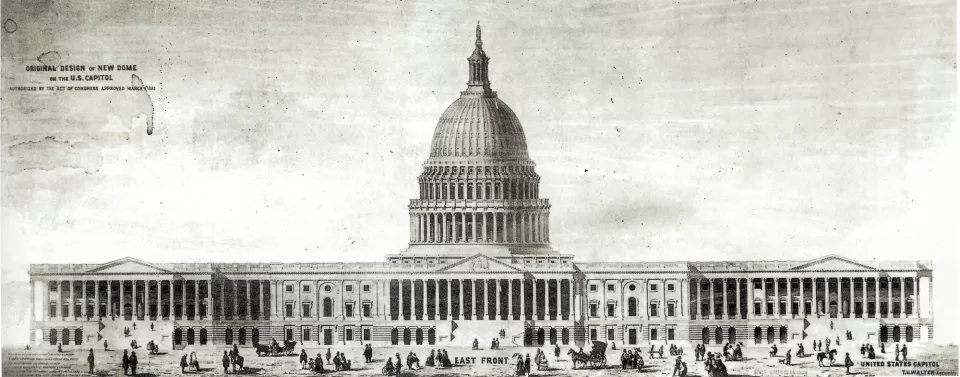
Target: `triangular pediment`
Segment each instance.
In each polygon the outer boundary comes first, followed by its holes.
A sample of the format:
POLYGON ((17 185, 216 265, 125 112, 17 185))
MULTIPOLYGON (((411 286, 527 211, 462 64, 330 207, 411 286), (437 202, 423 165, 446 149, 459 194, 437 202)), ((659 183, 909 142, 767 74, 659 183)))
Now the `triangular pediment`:
POLYGON ((88 271, 88 273, 116 273, 120 274, 129 273, 141 273, 145 274, 154 273, 171 273, 171 271, 153 265, 134 258, 124 258, 122 259, 106 263, 88 271))
POLYGON ((876 268, 845 258, 835 255, 829 255, 799 265, 790 269, 793 270, 876 270, 876 268))
POLYGON ((464 258, 439 270, 441 272, 519 272, 521 270, 492 258, 482 254, 479 254, 464 258))

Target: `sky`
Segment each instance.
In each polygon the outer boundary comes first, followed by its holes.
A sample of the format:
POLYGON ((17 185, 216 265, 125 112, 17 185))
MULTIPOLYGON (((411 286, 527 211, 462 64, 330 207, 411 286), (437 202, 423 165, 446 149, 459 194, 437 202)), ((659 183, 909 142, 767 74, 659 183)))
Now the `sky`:
MULTIPOLYGON (((864 260, 932 260, 936 268, 934 292, 938 342, 955 342, 956 307, 944 293, 957 284, 957 235, 956 126, 956 2, 946 1, 542 1, 413 3, 409 1, 347 2, 196 1, 192 2, 96 0, 80 2, 2 0, 2 18, 15 21, 16 30, 2 32, 1 236, 3 299, 21 306, 30 263, 101 263, 129 256, 152 262, 297 262, 376 261, 405 249, 408 239, 407 201, 418 194, 416 178, 428 156, 432 132, 441 113, 465 88, 476 23, 482 24, 492 86, 519 116, 541 181, 540 194, 552 201, 551 238, 554 248, 587 261, 720 260, 809 260, 829 254, 864 260), (137 64, 136 77, 157 90, 144 92, 17 92, 11 86, 47 84, 48 73, 26 72, 24 66, 55 58, 63 64, 137 64)), ((113 80, 98 85, 131 85, 130 72, 113 72, 113 80)), ((5 306, 4 327, 21 319, 5 306)))

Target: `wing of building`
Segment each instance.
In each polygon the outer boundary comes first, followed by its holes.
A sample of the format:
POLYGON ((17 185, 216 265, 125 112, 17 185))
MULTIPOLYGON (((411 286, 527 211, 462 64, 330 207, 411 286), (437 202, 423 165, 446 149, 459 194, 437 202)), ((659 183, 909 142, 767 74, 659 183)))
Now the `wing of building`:
POLYGON ((932 263, 924 261, 855 261, 835 255, 804 261, 657 262, 649 263, 581 262, 550 247, 550 203, 539 195, 540 178, 530 158, 520 120, 489 86, 488 65, 478 26, 466 89, 441 115, 433 136, 430 154, 418 179, 420 196, 410 201, 410 248, 379 263, 188 263, 156 264, 130 258, 99 264, 44 264, 31 266, 31 340, 37 344, 81 346, 125 341, 124 332, 151 332, 147 338, 173 348, 237 345, 245 347, 289 339, 308 345, 402 344, 407 345, 471 345, 475 339, 487 346, 495 337, 503 345, 580 345, 595 340, 630 345, 657 343, 741 343, 755 345, 849 336, 861 342, 925 342, 932 339, 932 263))

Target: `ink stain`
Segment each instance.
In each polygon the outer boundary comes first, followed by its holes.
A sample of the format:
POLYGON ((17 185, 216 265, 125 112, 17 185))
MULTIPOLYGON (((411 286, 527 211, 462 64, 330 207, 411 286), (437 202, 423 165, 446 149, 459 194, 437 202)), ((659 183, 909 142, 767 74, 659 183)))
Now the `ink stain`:
POLYGON ((61 55, 56 51, 50 51, 42 54, 37 58, 38 62, 44 65, 51 66, 55 66, 60 65, 61 61, 61 55))
POLYGON ((18 27, 17 23, 13 20, 8 18, 4 22, 4 30, 8 33, 13 33, 17 31, 18 27))
MULTIPOLYGON (((148 91, 144 89, 142 90, 138 90, 140 100, 144 102, 144 106, 149 108, 149 112, 142 113, 147 117, 146 121, 147 127, 146 131, 148 135, 152 135, 154 128, 154 105, 148 91)), ((135 74, 131 74, 131 85, 135 87, 144 87, 143 81, 135 74)))

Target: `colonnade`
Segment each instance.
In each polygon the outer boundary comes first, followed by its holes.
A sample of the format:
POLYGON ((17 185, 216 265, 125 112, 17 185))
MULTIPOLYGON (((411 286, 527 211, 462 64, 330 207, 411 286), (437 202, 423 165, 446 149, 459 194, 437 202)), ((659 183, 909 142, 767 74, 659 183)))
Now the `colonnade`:
POLYGON ((839 277, 795 277, 749 278, 700 278, 691 280, 690 311, 695 317, 701 319, 734 319, 806 316, 828 316, 832 318, 915 318, 919 312, 919 286, 917 277, 839 277))
POLYGON ((416 243, 549 243, 549 213, 545 211, 533 210, 529 211, 491 212, 458 212, 454 213, 440 212, 417 212, 411 213, 411 242, 416 243))
POLYGON ((84 280, 48 281, 44 296, 46 305, 38 306, 45 312, 40 315, 46 318, 59 318, 67 320, 90 320, 106 318, 119 318, 129 320, 154 320, 185 319, 190 320, 211 319, 265 319, 269 317, 269 286, 266 280, 224 280, 218 281, 186 279, 187 280, 167 279, 163 280, 84 280))
POLYGON ((573 283, 570 279, 393 279, 389 281, 389 317, 394 320, 444 320, 448 319, 461 320, 567 320, 576 313, 573 283))
POLYGON ((420 199, 438 200, 507 199, 533 199, 539 197, 538 182, 540 178, 523 178, 486 180, 482 179, 474 180, 452 180, 443 178, 423 180, 420 185, 420 199))

